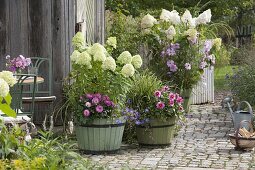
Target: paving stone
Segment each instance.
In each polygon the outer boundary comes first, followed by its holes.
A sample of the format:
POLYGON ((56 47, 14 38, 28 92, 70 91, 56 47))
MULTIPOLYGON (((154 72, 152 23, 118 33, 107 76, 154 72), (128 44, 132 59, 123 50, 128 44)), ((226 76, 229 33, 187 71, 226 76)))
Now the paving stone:
POLYGON ((199 105, 195 106, 192 106, 190 114, 186 115, 186 120, 182 126, 178 134, 172 142, 171 146, 163 148, 141 148, 136 145, 123 145, 122 149, 118 154, 108 155, 85 155, 83 156, 101 164, 106 164, 109 169, 121 169, 121 167, 128 167, 131 169, 163 169, 161 170, 172 169, 178 167, 186 170, 191 168, 196 169, 200 169, 198 168, 209 170, 213 168, 220 169, 255 169, 255 162, 254 164, 255 156, 254 151, 244 152, 234 150, 233 146, 230 142, 227 135, 233 132, 233 126, 230 114, 220 109, 220 107, 216 105, 199 105))

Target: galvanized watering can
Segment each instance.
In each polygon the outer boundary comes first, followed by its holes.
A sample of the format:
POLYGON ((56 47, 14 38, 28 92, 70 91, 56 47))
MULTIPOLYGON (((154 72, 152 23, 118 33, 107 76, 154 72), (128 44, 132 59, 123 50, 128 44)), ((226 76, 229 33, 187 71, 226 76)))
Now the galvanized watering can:
MULTIPOLYGON (((230 97, 226 97, 222 102, 222 105, 223 107, 227 105, 227 107, 229 110, 231 114, 232 120, 234 125, 234 129, 237 130, 239 128, 240 122, 244 121, 242 120, 247 120, 247 121, 252 123, 253 125, 253 113, 251 105, 246 101, 243 101, 238 104, 236 111, 233 111, 231 104, 233 101, 234 100, 230 97), (248 108, 248 111, 241 110, 241 106, 244 106, 245 104, 248 108)), ((242 125, 243 128, 244 126, 247 130, 249 127, 249 123, 242 125)))

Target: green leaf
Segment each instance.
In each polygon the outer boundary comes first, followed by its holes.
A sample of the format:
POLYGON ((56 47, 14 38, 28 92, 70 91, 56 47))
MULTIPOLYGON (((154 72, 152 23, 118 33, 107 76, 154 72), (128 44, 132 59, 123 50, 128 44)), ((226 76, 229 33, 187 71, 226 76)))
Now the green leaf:
POLYGON ((5 98, 4 96, 4 99, 9 106, 11 103, 12 98, 9 92, 8 94, 5 98))
POLYGON ((8 116, 12 117, 16 117, 16 112, 7 104, 0 104, 0 110, 8 116))

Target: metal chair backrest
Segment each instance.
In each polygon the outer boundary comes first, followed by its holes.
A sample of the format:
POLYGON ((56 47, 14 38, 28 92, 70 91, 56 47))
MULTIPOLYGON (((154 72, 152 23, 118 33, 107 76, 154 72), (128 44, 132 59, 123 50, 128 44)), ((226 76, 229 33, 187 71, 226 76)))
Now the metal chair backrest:
MULTIPOLYGON (((51 59, 47 58, 37 57, 30 57, 32 62, 31 63, 31 67, 29 67, 28 72, 28 73, 35 74, 38 76, 42 76, 44 79, 44 83, 36 85, 36 90, 35 92, 36 96, 48 96, 52 95, 52 64, 51 59)), ((31 93, 31 90, 30 91, 31 93)))
POLYGON ((17 83, 10 89, 11 96, 12 94, 12 101, 11 105, 12 109, 14 109, 18 116, 19 115, 31 115, 33 118, 34 110, 34 101, 36 84, 36 80, 37 76, 34 74, 15 74, 14 77, 15 75, 17 79, 17 83), (30 86, 31 91, 30 96, 31 98, 32 96, 32 102, 29 108, 25 108, 27 109, 25 111, 24 108, 22 104, 22 98, 24 94, 24 88, 26 88, 26 86, 30 86))

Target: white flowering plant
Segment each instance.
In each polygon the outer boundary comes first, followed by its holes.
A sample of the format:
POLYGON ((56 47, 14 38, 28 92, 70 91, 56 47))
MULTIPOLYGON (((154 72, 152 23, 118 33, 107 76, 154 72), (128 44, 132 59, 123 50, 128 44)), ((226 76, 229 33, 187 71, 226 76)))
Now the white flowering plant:
MULTIPOLYGON (((98 94, 98 93, 106 95, 116 104, 116 109, 125 99, 125 95, 130 85, 130 82, 137 69, 139 69, 142 65, 142 58, 138 55, 133 56, 127 51, 122 52, 119 56, 112 56, 111 54, 117 47, 117 42, 115 37, 108 38, 105 45, 98 43, 89 46, 85 46, 84 37, 80 32, 75 35, 73 39, 73 44, 75 49, 70 57, 72 66, 72 70, 69 75, 68 79, 70 83, 66 86, 65 90, 65 94, 69 102, 74 106, 73 111, 78 114, 82 114, 84 110, 77 110, 75 107, 79 101, 81 95, 86 94, 98 94)), ((107 116, 111 117, 111 114, 107 114, 107 116)), ((116 113, 113 114, 117 117, 116 113)))
MULTIPOLYGON (((10 94, 10 87, 11 87, 16 83, 16 79, 14 77, 12 72, 8 71, 4 71, 0 72, 0 111, 6 115, 9 116, 14 117, 16 116, 16 112, 12 109, 10 105, 11 105, 12 98, 10 94)), ((0 116, 1 118, 1 113, 0 116)))
POLYGON ((170 11, 163 9, 160 16, 157 20, 152 16, 148 14, 141 19, 141 30, 144 43, 145 42, 148 49, 148 57, 150 61, 149 67, 159 76, 164 80, 171 81, 181 89, 189 89, 199 81, 205 68, 213 66, 215 63, 217 51, 219 51, 221 47, 221 38, 216 38, 214 26, 209 24, 211 21, 211 10, 209 9, 205 11, 196 17, 192 16, 189 10, 187 10, 180 16, 176 10, 170 11))

